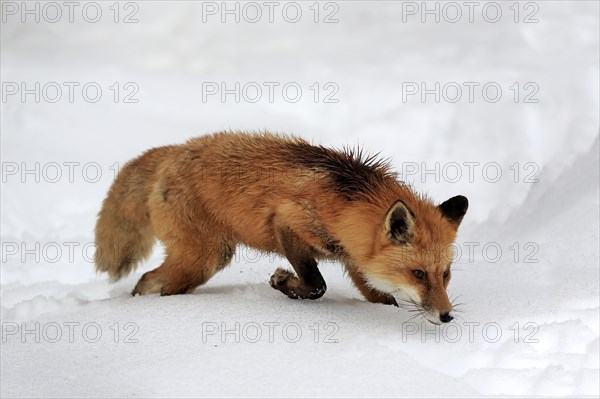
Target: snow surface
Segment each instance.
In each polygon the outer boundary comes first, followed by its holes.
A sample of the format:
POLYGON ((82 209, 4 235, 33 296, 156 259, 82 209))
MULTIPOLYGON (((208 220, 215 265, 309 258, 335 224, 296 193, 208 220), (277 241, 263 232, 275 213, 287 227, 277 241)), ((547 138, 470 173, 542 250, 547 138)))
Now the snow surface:
MULTIPOLYGON (((593 1, 536 2, 538 23, 513 23, 509 2, 500 2, 505 16, 498 24, 487 23, 476 13, 475 23, 420 22, 418 16, 402 22, 402 2, 338 2, 337 24, 312 23, 310 3, 301 3, 306 17, 299 22, 220 23, 218 16, 202 22, 202 4, 189 2, 137 2, 139 24, 112 23, 108 2, 101 2, 105 17, 99 22, 22 23, 12 17, 2 22, 2 82, 97 82, 104 89, 101 101, 91 104, 76 96, 74 103, 7 99, 2 101, 1 282, 1 397, 250 397, 593 396, 600 395, 599 370, 599 6, 593 1), (422 323, 405 310, 367 303, 344 276, 338 264, 321 266, 329 291, 318 301, 292 301, 267 285, 270 274, 287 261, 240 248, 233 264, 191 295, 134 297, 128 295, 140 275, 161 263, 161 247, 136 273, 113 285, 94 273, 90 259, 95 217, 114 174, 114 168, 153 146, 182 142, 189 137, 224 129, 261 129, 298 134, 327 146, 359 145, 390 158, 400 172, 423 162, 427 168, 452 162, 498 163, 503 173, 498 183, 486 181, 478 168, 471 182, 465 175, 456 182, 418 174, 404 177, 439 202, 458 193, 469 196, 471 207, 459 231, 458 246, 463 251, 448 291, 464 304, 456 322, 440 327, 422 323), (402 82, 498 82, 505 92, 499 102, 402 101, 402 82), (280 95, 272 102, 202 101, 202 82, 299 82, 305 93, 298 103, 285 102, 280 95), (115 82, 135 82, 140 89, 133 104, 113 103, 109 87, 115 82), (509 86, 515 82, 538 84, 537 103, 514 103, 509 86), (338 84, 337 103, 314 102, 309 87, 313 82, 338 84), (93 161, 100 166, 103 175, 94 183, 82 178, 82 167, 93 161), (62 177, 52 184, 53 170, 41 170, 52 161, 61 165, 62 177), (39 161, 41 181, 21 170, 34 167, 39 161), (71 183, 64 162, 77 162, 71 183), (519 161, 519 178, 509 167, 519 161), (537 183, 524 182, 532 170, 537 183), (496 261, 495 248, 503 252, 496 261)), ((93 181, 94 169, 84 176, 93 181)))

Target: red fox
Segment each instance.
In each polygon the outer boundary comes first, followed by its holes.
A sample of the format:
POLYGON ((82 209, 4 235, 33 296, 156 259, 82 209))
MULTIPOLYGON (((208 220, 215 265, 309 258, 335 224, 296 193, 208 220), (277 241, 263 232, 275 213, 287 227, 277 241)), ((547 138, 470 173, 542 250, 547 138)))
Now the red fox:
POLYGON ((317 266, 317 260, 330 259, 340 261, 358 290, 371 302, 398 305, 397 300, 407 302, 429 321, 436 324, 451 321, 453 308, 446 291, 451 275, 450 269, 456 232, 468 207, 467 197, 457 195, 437 206, 398 180, 388 163, 358 150, 336 150, 310 144, 303 139, 265 133, 244 133, 223 132, 192 139, 183 144, 153 148, 126 164, 113 183, 99 213, 95 231, 96 250, 95 261, 97 272, 107 272, 113 282, 131 272, 151 251, 156 237, 164 244, 167 255, 160 267, 144 274, 132 291, 133 295, 159 293, 163 295, 190 293, 230 263, 237 245, 243 244, 262 251, 280 254, 287 258, 296 273, 279 267, 270 279, 270 285, 293 299, 318 299, 326 292, 326 284, 317 266))

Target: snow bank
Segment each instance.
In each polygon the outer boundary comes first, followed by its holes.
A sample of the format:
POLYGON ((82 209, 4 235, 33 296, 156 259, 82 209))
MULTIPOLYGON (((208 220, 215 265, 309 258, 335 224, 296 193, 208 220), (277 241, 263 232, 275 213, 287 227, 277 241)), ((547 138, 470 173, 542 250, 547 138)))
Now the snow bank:
MULTIPOLYGON (((598 3, 578 1, 538 3, 537 24, 513 23, 509 3, 502 3, 504 18, 499 22, 426 23, 403 14, 402 3, 338 2, 337 24, 315 24, 307 2, 301 22, 220 23, 218 16, 204 23, 201 3, 138 2, 138 24, 116 24, 108 17, 97 23, 24 23, 9 18, 2 26, 2 82, 95 82, 104 89, 102 101, 22 101, 15 95, 2 100, 1 283, 1 394, 6 397, 325 396, 382 397, 415 396, 599 396, 599 186, 598 3), (459 254, 449 292, 465 304, 456 322, 438 328, 412 319, 405 310, 366 303, 334 263, 321 266, 330 290, 318 301, 291 301, 267 285, 270 274, 287 261, 240 248, 233 264, 192 295, 165 298, 128 296, 139 275, 161 263, 161 248, 135 274, 113 285, 94 273, 91 262, 94 218, 118 166, 147 148, 226 128, 272 130, 300 134, 325 145, 361 144, 390 158, 404 178, 439 201, 462 192, 472 204, 458 237, 459 254), (202 101, 203 82, 297 82, 305 93, 298 103, 284 101, 202 101), (403 101, 405 83, 496 82, 505 90, 501 101, 420 101, 417 95, 403 101), (138 103, 113 102, 112 83, 136 83, 138 103), (538 103, 513 102, 512 83, 536 83, 538 103), (323 103, 324 83, 335 83, 337 103, 323 103), (504 174, 496 181, 482 170, 494 162, 504 174), (459 164, 462 178, 453 179, 447 165, 459 164), (310 85, 319 82, 321 100, 315 103, 310 85), (471 180, 466 164, 478 162, 471 180), (55 163, 62 177, 55 181, 55 163)), ((103 15, 112 16, 107 2, 103 15)))

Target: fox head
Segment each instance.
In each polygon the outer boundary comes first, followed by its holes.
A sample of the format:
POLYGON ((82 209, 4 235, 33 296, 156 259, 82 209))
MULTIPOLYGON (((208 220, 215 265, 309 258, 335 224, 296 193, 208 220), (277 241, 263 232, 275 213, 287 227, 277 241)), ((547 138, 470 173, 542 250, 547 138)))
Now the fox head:
POLYGON ((397 299, 409 304, 429 321, 435 324, 445 323, 453 320, 453 306, 450 301, 446 290, 451 278, 451 263, 454 256, 454 242, 457 230, 468 207, 468 199, 463 196, 454 196, 436 207, 430 201, 420 200, 411 201, 410 206, 402 201, 395 202, 387 212, 378 233, 378 238, 373 256, 363 270, 368 284, 374 288, 392 295, 397 299))

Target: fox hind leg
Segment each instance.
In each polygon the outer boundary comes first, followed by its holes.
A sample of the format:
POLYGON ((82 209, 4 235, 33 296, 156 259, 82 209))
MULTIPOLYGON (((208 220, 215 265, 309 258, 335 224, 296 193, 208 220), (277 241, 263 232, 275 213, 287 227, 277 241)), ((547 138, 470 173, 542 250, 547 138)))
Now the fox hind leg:
POLYGON ((176 190, 170 191, 169 181, 175 181, 177 176, 167 174, 155 183, 149 196, 148 203, 151 223, 156 237, 165 245, 167 256, 163 263, 157 268, 143 275, 132 292, 132 295, 158 293, 165 295, 172 295, 192 292, 195 288, 205 283, 217 272, 228 264, 233 256, 237 243, 222 229, 221 225, 210 221, 210 216, 202 213, 203 206, 187 208, 183 200, 178 199, 176 190))
POLYGON ((167 247, 168 256, 160 267, 144 274, 141 278, 132 292, 132 296, 138 294, 142 295, 158 293, 163 296, 190 293, 199 286, 205 283, 218 271, 228 265, 233 255, 235 244, 225 238, 216 242, 193 242, 184 244, 180 240, 174 248, 167 247))

